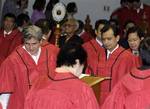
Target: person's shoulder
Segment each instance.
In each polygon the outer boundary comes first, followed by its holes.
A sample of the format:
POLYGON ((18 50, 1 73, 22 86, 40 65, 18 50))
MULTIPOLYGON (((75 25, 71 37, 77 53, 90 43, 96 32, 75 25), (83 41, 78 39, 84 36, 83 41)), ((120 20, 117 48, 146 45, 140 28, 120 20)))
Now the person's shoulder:
POLYGON ((96 43, 96 40, 95 39, 91 39, 91 40, 83 44, 83 47, 87 48, 85 47, 90 47, 91 43, 94 44, 96 43))

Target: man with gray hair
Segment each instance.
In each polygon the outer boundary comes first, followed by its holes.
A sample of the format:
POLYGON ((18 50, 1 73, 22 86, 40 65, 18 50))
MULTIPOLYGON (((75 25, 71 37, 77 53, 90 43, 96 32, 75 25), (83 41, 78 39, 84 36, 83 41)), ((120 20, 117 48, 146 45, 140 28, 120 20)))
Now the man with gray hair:
POLYGON ((37 78, 42 75, 47 74, 49 74, 55 67, 55 62, 57 50, 56 48, 45 47, 41 47, 41 40, 43 35, 41 30, 39 27, 32 25, 25 28, 24 27, 23 34, 24 43, 23 45, 18 47, 3 63, 0 68, 0 83, 3 83, 1 84, 0 85, 0 101, 3 107, 3 109, 23 109, 24 105, 24 101, 27 94, 27 93, 33 84, 36 79, 37 78))

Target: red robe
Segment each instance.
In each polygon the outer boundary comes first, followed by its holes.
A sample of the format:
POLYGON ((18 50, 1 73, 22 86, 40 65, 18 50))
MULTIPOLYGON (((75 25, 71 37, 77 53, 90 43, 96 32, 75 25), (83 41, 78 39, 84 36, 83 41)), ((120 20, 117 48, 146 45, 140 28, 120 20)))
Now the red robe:
POLYGON ((110 56, 108 60, 106 60, 106 55, 105 51, 96 41, 92 40, 88 42, 88 43, 83 45, 86 50, 88 54, 87 65, 86 73, 88 73, 93 74, 91 73, 93 70, 95 76, 106 77, 111 77, 111 80, 106 80, 102 82, 101 83, 101 87, 100 87, 101 92, 100 99, 100 104, 101 106, 107 96, 110 92, 111 90, 114 86, 126 73, 132 69, 132 67, 135 67, 135 64, 133 56, 130 52, 121 47, 120 47, 113 52, 110 56))
POLYGON ((86 51, 88 56, 87 57, 87 65, 86 72, 87 74, 96 75, 96 77, 99 73, 98 68, 100 67, 104 67, 105 65, 103 62, 106 60, 105 49, 99 44, 98 43, 95 39, 93 39, 88 42, 84 44, 83 45, 83 46, 86 51))
POLYGON ((37 81, 29 92, 26 98, 25 105, 25 109, 99 109, 99 106, 97 102, 94 94, 91 88, 86 84, 70 73, 56 73, 55 77, 45 76, 42 77, 37 81))
POLYGON ((4 30, 0 30, 0 66, 1 64, 13 50, 19 45, 23 43, 23 37, 21 32, 17 29, 16 29, 14 30, 13 30, 11 34, 10 34, 5 37, 4 36, 4 30))
POLYGON ((142 70, 134 69, 124 77, 114 88, 104 103, 102 107, 102 109, 149 109, 150 107, 150 84, 149 86, 150 80, 150 70, 142 70))
POLYGON ((111 77, 111 80, 107 80, 102 82, 101 85, 101 93, 100 100, 101 98, 100 104, 104 104, 103 103, 107 96, 110 92, 111 90, 114 86, 127 72, 131 71, 132 68, 136 66, 135 65, 134 59, 132 54, 123 48, 121 47, 118 48, 110 55, 108 60, 106 60, 105 65, 106 65, 103 69, 99 68, 99 76, 110 77, 111 77))
POLYGON ((111 16, 111 19, 117 19, 119 23, 120 29, 120 38, 124 38, 124 34, 123 36, 124 32, 124 27, 125 23, 129 20, 132 20, 133 18, 133 10, 130 9, 126 7, 121 7, 123 8, 120 8, 114 11, 111 16))
POLYGON ((92 40, 92 36, 87 32, 83 32, 80 36, 82 38, 84 42, 84 43, 89 41, 92 40))
MULTIPOLYGON (((137 56, 133 54, 134 59, 135 61, 135 65, 137 68, 142 66, 142 61, 140 57, 141 56, 137 56)), ((128 49, 128 51, 132 52, 131 49, 128 49)))
POLYGON ((0 68, 0 83, 3 83, 1 84, 0 85, 0 93, 11 93, 11 94, 8 105, 8 109, 23 109, 24 105, 24 100, 26 96, 27 93, 31 87, 36 78, 41 75, 46 73, 47 74, 53 72, 55 68, 56 55, 57 51, 55 48, 48 46, 50 47, 41 48, 41 53, 38 62, 38 64, 35 64, 35 63, 31 56, 27 53, 25 49, 24 49, 20 46, 4 61, 0 68))
POLYGON ((149 6, 145 4, 143 4, 143 9, 140 9, 139 13, 138 14, 136 10, 133 11, 133 13, 132 17, 133 15, 132 19, 137 25, 141 26, 143 20, 147 20, 146 21, 148 24, 150 28, 150 6, 149 6), (144 19, 144 17, 145 17, 145 18, 144 19))
POLYGON ((0 109, 2 109, 2 106, 0 102, 0 109))

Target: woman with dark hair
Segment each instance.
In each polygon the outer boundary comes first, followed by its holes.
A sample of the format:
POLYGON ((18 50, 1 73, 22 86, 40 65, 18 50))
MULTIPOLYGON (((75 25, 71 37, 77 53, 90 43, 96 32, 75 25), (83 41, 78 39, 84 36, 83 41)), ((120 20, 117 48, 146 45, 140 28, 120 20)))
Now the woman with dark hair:
POLYGON ((135 61, 136 66, 139 67, 142 65, 141 59, 139 55, 141 55, 139 53, 139 49, 140 43, 144 38, 144 33, 139 27, 135 26, 136 27, 129 28, 129 30, 127 32, 127 40, 129 45, 129 49, 128 50, 133 54, 135 61))
POLYGON ((33 24, 36 24, 34 23, 40 19, 45 18, 46 18, 44 12, 43 11, 45 7, 46 1, 47 0, 35 0, 33 7, 33 12, 31 16, 31 20, 33 24))
POLYGON ((145 37, 147 38, 143 39, 139 47, 140 56, 142 60, 143 65, 139 68, 133 68, 131 72, 130 72, 125 76, 124 77, 114 88, 104 103, 102 109, 149 109, 150 107, 150 84, 149 86, 150 80, 150 37, 145 37))
POLYGON ((31 90, 28 95, 26 99, 25 105, 25 109, 99 109, 99 107, 95 97, 91 88, 86 84, 78 78, 82 72, 87 56, 87 55, 85 51, 82 47, 81 45, 73 43, 67 43, 66 45, 61 48, 57 56, 57 67, 55 70, 55 76, 47 75, 42 77, 36 82, 31 90))

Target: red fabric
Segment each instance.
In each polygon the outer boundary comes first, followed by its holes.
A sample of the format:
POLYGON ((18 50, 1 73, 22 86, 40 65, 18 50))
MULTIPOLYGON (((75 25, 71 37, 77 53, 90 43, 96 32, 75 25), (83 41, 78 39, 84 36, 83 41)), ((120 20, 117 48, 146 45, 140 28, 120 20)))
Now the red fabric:
POLYGON ((0 30, 0 66, 1 64, 13 50, 18 46, 23 43, 23 38, 21 37, 23 37, 21 32, 17 29, 16 29, 14 30, 13 30, 11 34, 10 34, 5 37, 4 36, 4 30, 0 30))
POLYGON ((123 48, 121 47, 120 47, 114 51, 109 57, 109 58, 106 62, 106 64, 104 72, 101 69, 101 67, 99 71, 100 71, 100 72, 99 76, 110 77, 111 77, 111 80, 107 80, 102 82, 101 85, 101 99, 100 97, 101 101, 100 104, 104 104, 103 103, 107 96, 110 92, 111 90, 118 81, 128 72, 134 67, 135 67, 135 64, 134 59, 132 54, 123 48))
POLYGON ((133 12, 133 16, 132 14, 133 18, 132 20, 136 23, 136 24, 140 26, 142 22, 144 19, 143 17, 145 16, 146 18, 145 19, 149 25, 150 27, 150 6, 144 4, 143 7, 143 9, 140 9, 140 12, 138 14, 136 10, 134 11, 133 12))
POLYGON ((105 65, 104 63, 106 59, 105 50, 102 46, 99 45, 95 39, 93 39, 88 42, 84 44, 83 45, 83 46, 86 51, 88 56, 87 59, 87 64, 86 73, 88 74, 92 74, 97 75, 101 72, 99 72, 99 67, 104 67, 105 65))
POLYGON ((124 27, 125 23, 129 20, 133 20, 134 22, 133 17, 133 10, 130 9, 126 7, 121 7, 123 8, 120 8, 114 11, 111 16, 112 19, 116 19, 116 17, 119 22, 120 28, 120 37, 123 38, 124 38, 123 31, 124 33, 124 27))
POLYGON ((0 104, 0 109, 3 109, 1 103, 0 104))
POLYGON ((143 71, 136 69, 134 69, 124 77, 114 88, 106 100, 102 107, 102 109, 146 109, 150 108, 150 84, 149 86, 150 80, 150 70, 143 70, 143 71))
POLYGON ((97 102, 94 94, 92 90, 88 85, 84 83, 76 77, 70 73, 56 73, 55 77, 50 79, 46 76, 41 77, 37 82, 32 88, 29 92, 26 98, 25 107, 25 109, 99 109, 99 106, 97 102))
POLYGON ((135 67, 135 64, 133 56, 130 52, 121 47, 120 47, 111 54, 108 60, 106 60, 106 55, 105 51, 96 41, 92 40, 83 45, 86 50, 88 54, 87 64, 88 66, 86 70, 86 74, 90 72, 91 75, 91 71, 93 71, 95 76, 106 77, 111 77, 111 80, 106 80, 101 82, 101 86, 100 88, 101 92, 100 99, 100 105, 102 105, 105 99, 110 92, 111 90, 118 81, 128 72, 134 67, 135 67), (92 43, 92 44, 89 43, 93 42, 92 43), (90 65, 90 69, 89 67, 90 65))
POLYGON ((45 74, 50 73, 54 71, 56 65, 55 64, 57 51, 56 49, 51 47, 52 46, 48 46, 44 48, 42 48, 40 57, 38 61, 38 64, 35 64, 35 63, 31 57, 26 51, 25 49, 24 49, 20 46, 7 58, 1 66, 0 71, 0 83, 2 83, 0 86, 0 93, 6 93, 10 92, 13 94, 11 94, 8 106, 8 109, 23 109, 25 97, 31 86, 37 77, 41 75, 47 73, 45 74))
POLYGON ((89 41, 92 40, 92 37, 89 33, 85 32, 83 34, 82 33, 80 37, 83 39, 84 43, 89 41))
MULTIPOLYGON (((137 68, 142 66, 142 61, 140 57, 140 56, 133 55, 135 62, 134 60, 135 64, 135 65, 137 68)), ((131 52, 131 49, 128 49, 129 52, 131 52)))

